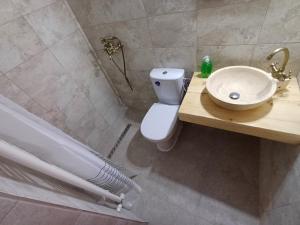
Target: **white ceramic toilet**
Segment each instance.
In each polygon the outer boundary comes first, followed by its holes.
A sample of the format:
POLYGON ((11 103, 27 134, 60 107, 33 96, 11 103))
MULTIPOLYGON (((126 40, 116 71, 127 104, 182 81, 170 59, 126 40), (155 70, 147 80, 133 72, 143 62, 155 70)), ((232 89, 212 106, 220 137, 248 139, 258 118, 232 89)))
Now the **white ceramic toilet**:
POLYGON ((145 116, 142 122, 141 127, 141 132, 144 137, 150 141, 155 142, 159 150, 164 151, 168 151, 172 149, 175 145, 181 130, 182 125, 178 119, 177 114, 183 95, 183 80, 185 71, 183 69, 165 68, 154 68, 150 73, 150 78, 156 94, 160 102, 153 104, 145 116))

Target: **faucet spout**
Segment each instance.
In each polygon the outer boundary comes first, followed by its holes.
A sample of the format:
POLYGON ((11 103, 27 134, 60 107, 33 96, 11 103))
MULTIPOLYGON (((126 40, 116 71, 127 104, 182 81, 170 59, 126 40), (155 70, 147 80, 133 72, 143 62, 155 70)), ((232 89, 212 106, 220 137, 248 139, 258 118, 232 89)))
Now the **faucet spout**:
POLYGON ((283 52, 284 54, 284 58, 283 63, 280 69, 281 71, 285 71, 286 66, 289 60, 289 56, 290 56, 288 48, 279 48, 275 50, 268 56, 267 55, 267 60, 271 60, 273 57, 275 55, 280 52, 283 52))
POLYGON ((284 53, 284 57, 282 65, 280 67, 278 62, 273 63, 270 65, 271 69, 271 73, 273 77, 281 81, 283 81, 287 79, 291 79, 291 71, 290 71, 287 73, 285 72, 286 66, 289 60, 290 55, 289 52, 288 48, 279 48, 275 50, 271 53, 271 54, 267 56, 267 60, 271 60, 274 56, 280 52, 282 52, 284 53))

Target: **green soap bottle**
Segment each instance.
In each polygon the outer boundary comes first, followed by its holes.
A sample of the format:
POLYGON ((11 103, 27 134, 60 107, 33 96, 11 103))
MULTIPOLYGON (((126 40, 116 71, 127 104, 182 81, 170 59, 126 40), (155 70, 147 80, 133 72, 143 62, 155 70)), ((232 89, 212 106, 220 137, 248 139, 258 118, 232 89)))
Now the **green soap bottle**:
POLYGON ((211 73, 212 73, 213 65, 211 58, 209 56, 205 56, 205 58, 204 56, 201 62, 201 77, 204 78, 208 78, 211 73))

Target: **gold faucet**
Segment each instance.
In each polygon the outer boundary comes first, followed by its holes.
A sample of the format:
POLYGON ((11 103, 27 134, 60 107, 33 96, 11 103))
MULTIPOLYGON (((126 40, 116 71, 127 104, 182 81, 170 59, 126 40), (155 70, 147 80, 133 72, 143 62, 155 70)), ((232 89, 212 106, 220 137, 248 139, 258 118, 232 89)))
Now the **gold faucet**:
POLYGON ((267 60, 271 60, 273 57, 275 55, 280 52, 283 52, 284 54, 284 58, 282 66, 280 67, 278 62, 273 63, 270 65, 271 69, 271 72, 272 76, 280 81, 284 81, 292 78, 291 77, 292 72, 290 70, 287 74, 285 71, 285 69, 289 59, 289 52, 288 48, 278 48, 270 54, 267 58, 267 60))

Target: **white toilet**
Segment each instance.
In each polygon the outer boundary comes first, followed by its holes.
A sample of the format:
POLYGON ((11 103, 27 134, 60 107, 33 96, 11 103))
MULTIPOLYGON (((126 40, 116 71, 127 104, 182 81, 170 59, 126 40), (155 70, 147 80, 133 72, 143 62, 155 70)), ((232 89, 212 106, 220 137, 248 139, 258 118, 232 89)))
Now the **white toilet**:
POLYGON ((150 73, 150 78, 156 94, 159 100, 159 103, 154 103, 149 110, 145 116, 142 122, 141 127, 141 132, 144 137, 150 141, 156 143, 159 150, 164 151, 170 151, 174 147, 176 143, 181 130, 182 124, 178 121, 177 114, 183 95, 183 83, 184 75, 185 71, 183 69, 165 68, 154 68, 150 73))

